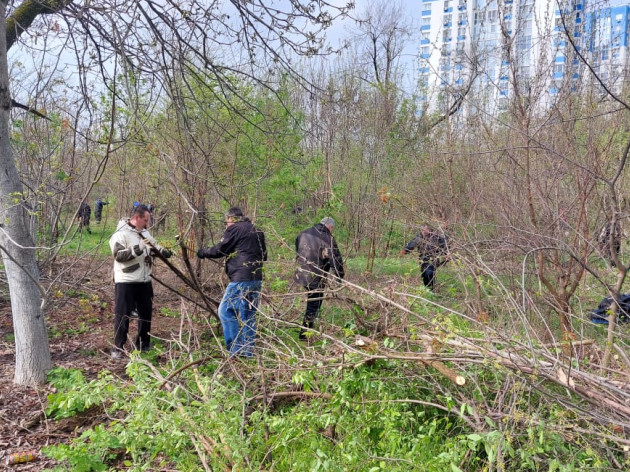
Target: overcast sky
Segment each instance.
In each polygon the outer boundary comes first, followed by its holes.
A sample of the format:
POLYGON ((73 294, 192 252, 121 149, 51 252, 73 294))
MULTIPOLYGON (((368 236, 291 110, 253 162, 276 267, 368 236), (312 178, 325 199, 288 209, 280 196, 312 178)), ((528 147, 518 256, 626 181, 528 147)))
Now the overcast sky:
MULTIPOLYGON (((405 80, 402 85, 404 89, 411 93, 415 91, 417 79, 417 64, 419 49, 419 36, 421 4, 422 0, 389 0, 393 3, 399 3, 403 10, 408 21, 410 22, 414 32, 414 39, 410 40, 405 49, 401 61, 401 66, 404 70, 405 80)), ((354 24, 352 19, 363 12, 368 5, 372 4, 376 0, 355 0, 356 5, 350 15, 351 18, 335 22, 326 32, 326 38, 330 45, 334 47, 339 47, 341 43, 351 35, 350 30, 354 24)), ((345 4, 347 0, 337 0, 337 5, 345 4)))

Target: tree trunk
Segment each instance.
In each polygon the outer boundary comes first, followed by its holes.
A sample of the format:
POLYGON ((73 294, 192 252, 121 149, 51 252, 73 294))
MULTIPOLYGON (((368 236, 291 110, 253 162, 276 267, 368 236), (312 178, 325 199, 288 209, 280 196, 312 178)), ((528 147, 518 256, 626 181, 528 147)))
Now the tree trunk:
POLYGON ((23 190, 11 149, 9 123, 11 104, 7 58, 6 25, 6 0, 0 0, 0 244, 9 288, 15 337, 15 365, 14 382, 20 384, 38 384, 46 381, 46 371, 51 368, 50 352, 41 303, 42 299, 38 284, 39 275, 33 241, 29 233, 28 218, 25 207, 21 205, 23 190))

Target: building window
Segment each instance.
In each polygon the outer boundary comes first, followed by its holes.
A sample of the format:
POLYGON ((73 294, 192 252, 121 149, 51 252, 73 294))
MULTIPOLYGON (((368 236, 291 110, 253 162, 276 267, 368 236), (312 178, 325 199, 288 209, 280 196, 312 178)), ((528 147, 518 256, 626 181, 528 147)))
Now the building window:
POLYGON ((531 17, 533 9, 533 5, 529 4, 530 5, 523 5, 519 7, 519 14, 521 19, 529 18, 531 17))
POLYGON ((451 1, 449 0, 445 0, 444 3, 444 11, 447 11, 451 6, 451 1))
POLYGON ((555 64, 554 67, 554 74, 563 74, 564 70, 564 64, 563 64, 559 63, 561 64, 555 64))
POLYGON ((498 13, 497 10, 489 10, 487 16, 488 21, 492 23, 496 22, 498 17, 498 13))
POLYGON ((458 30, 458 36, 462 37, 465 36, 466 30, 466 28, 464 27, 459 27, 458 30))
POLYGON ((521 51, 525 50, 529 50, 531 47, 531 36, 520 36, 519 38, 518 36, 516 47, 517 45, 517 50, 521 50, 521 51))
POLYGON ((427 46, 425 46, 421 48, 421 54, 424 56, 429 56, 430 54, 430 48, 427 46))
POLYGON ((421 26, 430 26, 431 20, 431 18, 429 17, 425 18, 422 18, 421 22, 421 26))

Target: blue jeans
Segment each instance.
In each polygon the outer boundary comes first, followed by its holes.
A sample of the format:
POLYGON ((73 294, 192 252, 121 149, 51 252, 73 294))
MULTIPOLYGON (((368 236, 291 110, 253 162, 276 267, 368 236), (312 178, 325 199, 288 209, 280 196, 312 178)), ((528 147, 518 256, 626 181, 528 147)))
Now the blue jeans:
POLYGON ((218 309, 219 317, 222 325, 226 346, 231 356, 236 355, 250 357, 254 355, 256 332, 256 314, 262 283, 261 279, 256 281, 230 282, 227 287, 218 309))

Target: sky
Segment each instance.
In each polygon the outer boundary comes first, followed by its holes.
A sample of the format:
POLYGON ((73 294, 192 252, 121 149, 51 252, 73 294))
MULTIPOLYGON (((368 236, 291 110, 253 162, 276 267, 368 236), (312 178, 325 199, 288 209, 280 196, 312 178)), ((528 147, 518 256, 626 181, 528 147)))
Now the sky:
MULTIPOLYGON (((401 60, 401 67, 403 68, 405 79, 402 85, 404 89, 410 93, 414 93, 417 82, 417 65, 419 50, 419 41, 421 4, 422 0, 390 0, 391 2, 400 4, 406 17, 411 24, 414 31, 415 39, 411 39, 404 50, 401 60)), ((326 39, 334 48, 342 44, 344 38, 348 38, 350 29, 354 22, 349 18, 342 21, 338 21, 326 31, 326 39)), ((365 10, 368 5, 372 4, 376 0, 355 0, 355 7, 350 16, 354 17, 365 10)), ((337 0, 335 4, 340 5, 346 4, 348 0, 337 0)))

